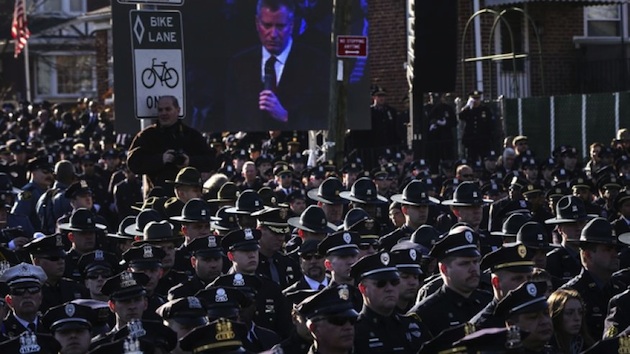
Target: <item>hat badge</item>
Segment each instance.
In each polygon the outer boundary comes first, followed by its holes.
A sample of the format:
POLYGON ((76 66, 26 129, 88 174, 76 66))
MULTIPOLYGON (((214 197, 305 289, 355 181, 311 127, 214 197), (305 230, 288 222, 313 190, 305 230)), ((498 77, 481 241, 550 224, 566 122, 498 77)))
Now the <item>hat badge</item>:
POLYGON ((213 248, 217 247, 216 238, 215 236, 208 236, 208 246, 209 248, 213 248))
POLYGON ((201 304, 199 299, 193 296, 188 296, 187 299, 189 309, 197 309, 202 308, 201 304))
POLYGON ((200 215, 203 216, 207 216, 207 211, 204 209, 203 208, 200 212, 200 215))
POLYGON ((372 230, 374 228, 375 224, 375 223, 374 219, 371 219, 369 218, 364 220, 364 225, 367 230, 372 230))
POLYGON ((409 251, 409 255, 412 260, 415 261, 416 261, 417 257, 417 254, 415 249, 410 249, 409 251))
POLYGON ((95 250, 94 253, 94 260, 97 261, 103 261, 104 259, 104 255, 102 250, 95 250))
POLYGON ((226 291, 222 288, 218 288, 216 291, 215 298, 215 302, 219 303, 220 302, 226 302, 228 301, 228 297, 226 291))
POLYGON ((578 207, 575 205, 573 205, 572 208, 572 212, 577 212, 578 211, 578 207))
POLYGON ((88 217, 86 220, 87 223, 90 224, 92 223, 92 219, 88 217))
POLYGON ((238 273, 237 272, 234 276, 232 284, 235 286, 244 286, 245 284, 245 282, 242 274, 238 273))
POLYGON ((349 244, 351 241, 351 235, 347 232, 343 234, 343 239, 345 243, 346 241, 346 244, 349 244))
POLYGON ((472 197, 474 198, 478 198, 478 193, 475 191, 472 192, 472 197))
POLYGON ((530 283, 528 285, 527 283, 526 289, 529 295, 533 297, 535 297, 537 294, 537 289, 535 285, 536 284, 530 283))
POLYGON ((121 284, 121 288, 125 288, 137 285, 137 283, 133 276, 133 274, 129 272, 124 272, 120 274, 121 284))
POLYGON ((465 239, 470 243, 474 242, 473 241, 473 235, 471 231, 466 231, 465 234, 465 239))
POLYGON ((383 265, 388 265, 390 261, 390 257, 388 253, 382 253, 380 256, 380 260, 383 265))
POLYGON ((372 189, 367 189, 366 191, 366 195, 371 196, 372 194, 372 189))
POLYGON ((520 207, 525 208, 527 207, 526 201, 522 200, 519 201, 520 207))
POLYGON ((143 246, 143 258, 152 258, 154 257, 153 252, 152 246, 147 244, 148 245, 143 246))
POLYGON ((55 246, 58 247, 63 247, 63 242, 61 236, 62 235, 56 235, 55 238, 55 246))
POLYGON ((520 257, 523 258, 527 255, 527 250, 525 246, 521 244, 517 248, 517 252, 520 257))
POLYGON ((232 329, 232 324, 229 320, 223 319, 219 319, 218 323, 216 325, 216 334, 215 336, 216 340, 220 341, 224 341, 232 339, 236 336, 232 329))
POLYGON ((338 295, 340 299, 345 300, 349 300, 350 296, 348 287, 346 286, 348 285, 341 285, 343 286, 339 286, 338 295))
POLYGON ((537 240, 539 241, 543 241, 544 237, 543 234, 539 234, 541 233, 537 234, 537 240))
POLYGON ((243 230, 245 235, 245 237, 244 235, 245 240, 250 240, 254 239, 253 233, 251 229, 245 229, 243 230))
POLYGON ((20 267, 21 275, 24 276, 25 276, 29 274, 29 273, 28 269, 29 270, 27 265, 25 264, 26 265, 22 265, 21 269, 20 267))
POLYGON ((74 305, 72 304, 67 304, 64 308, 65 314, 69 317, 73 317, 76 311, 76 309, 74 305))

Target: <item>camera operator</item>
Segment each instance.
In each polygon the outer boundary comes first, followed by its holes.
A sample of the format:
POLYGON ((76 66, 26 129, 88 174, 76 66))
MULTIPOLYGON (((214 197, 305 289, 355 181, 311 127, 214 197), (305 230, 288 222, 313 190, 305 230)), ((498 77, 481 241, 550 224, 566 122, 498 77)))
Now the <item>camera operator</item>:
POLYGON ((151 187, 158 186, 166 187, 166 180, 173 180, 181 169, 189 166, 197 168, 201 172, 208 172, 213 170, 214 158, 200 132, 182 123, 178 118, 180 110, 178 100, 172 96, 161 96, 158 102, 158 119, 156 123, 143 130, 136 135, 129 150, 128 163, 130 170, 137 174, 145 174, 151 187))

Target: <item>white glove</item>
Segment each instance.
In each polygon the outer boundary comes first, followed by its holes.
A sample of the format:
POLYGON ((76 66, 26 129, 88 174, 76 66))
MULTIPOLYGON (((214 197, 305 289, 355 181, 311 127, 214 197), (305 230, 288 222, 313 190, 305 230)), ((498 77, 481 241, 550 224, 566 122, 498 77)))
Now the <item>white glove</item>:
POLYGON ((464 108, 469 107, 467 108, 472 108, 474 104, 474 102, 475 100, 471 97, 470 96, 464 108))
POLYGON ((431 124, 430 127, 429 131, 433 131, 437 129, 437 125, 435 124, 431 124))
POLYGON ((436 123, 441 126, 445 126, 446 124, 446 120, 443 116, 442 118, 438 119, 436 123))

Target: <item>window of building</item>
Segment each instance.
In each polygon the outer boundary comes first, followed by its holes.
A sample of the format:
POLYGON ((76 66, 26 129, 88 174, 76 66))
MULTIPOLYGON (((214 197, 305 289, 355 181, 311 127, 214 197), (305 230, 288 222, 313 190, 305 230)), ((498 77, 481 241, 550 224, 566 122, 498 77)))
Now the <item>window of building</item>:
POLYGON ((34 4, 34 13, 41 15, 52 14, 59 14, 78 15, 86 12, 86 0, 36 0, 34 4))
POLYGON ((590 37, 619 37, 621 28, 620 23, 621 16, 620 12, 621 8, 617 5, 610 5, 608 6, 587 6, 584 8, 585 16, 586 35, 590 37))
POLYGON ((95 91, 94 55, 81 54, 79 55, 46 55, 38 57, 37 64, 36 79, 36 90, 38 96, 53 96, 57 97, 72 96, 84 96, 95 91))

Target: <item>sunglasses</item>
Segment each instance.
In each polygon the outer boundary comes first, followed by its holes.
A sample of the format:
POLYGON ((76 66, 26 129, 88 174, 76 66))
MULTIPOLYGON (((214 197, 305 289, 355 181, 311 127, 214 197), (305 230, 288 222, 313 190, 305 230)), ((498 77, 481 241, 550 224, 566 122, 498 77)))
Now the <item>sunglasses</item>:
POLYGON ((377 288, 382 288, 386 287, 388 283, 392 285, 393 286, 398 286, 400 283, 400 279, 392 279, 388 280, 378 280, 375 284, 377 288))
POLYGON ((27 292, 30 294, 36 294, 40 292, 41 291, 41 287, 35 286, 31 287, 13 288, 10 290, 11 295, 19 296, 24 296, 27 292))
POLYGON ((356 321, 358 320, 354 317, 335 316, 331 316, 325 318, 327 322, 328 322, 333 325, 338 326, 342 326, 349 322, 351 325, 355 325, 356 321))
POLYGON ((110 273, 96 273, 94 274, 90 274, 86 275, 87 280, 88 279, 95 280, 101 277, 104 279, 110 278, 113 275, 110 273))
POLYGON ((317 254, 304 254, 300 256, 300 257, 305 260, 308 261, 312 260, 313 258, 317 260, 320 260, 324 258, 324 256, 317 254))

